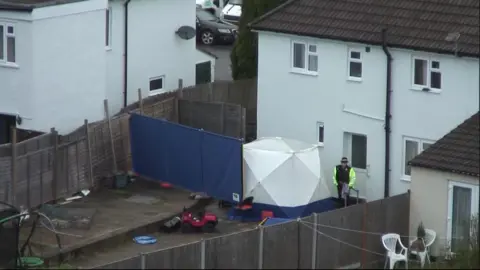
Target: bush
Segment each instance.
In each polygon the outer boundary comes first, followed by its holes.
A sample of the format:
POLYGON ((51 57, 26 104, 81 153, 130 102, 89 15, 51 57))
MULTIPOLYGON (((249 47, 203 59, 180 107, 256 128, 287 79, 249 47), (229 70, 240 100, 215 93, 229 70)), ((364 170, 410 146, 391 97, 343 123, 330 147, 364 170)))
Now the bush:
MULTIPOLYGON (((442 260, 432 264, 429 269, 480 269, 480 253, 478 239, 479 226, 478 217, 473 217, 469 222, 468 220, 471 229, 469 237, 465 237, 463 244, 461 241, 460 244, 461 248, 454 253, 448 255, 445 260, 442 260)), ((450 247, 447 247, 447 250, 450 250, 450 247)))
POLYGON ((232 78, 235 80, 253 78, 257 76, 257 36, 249 28, 248 24, 257 18, 281 4, 286 0, 245 0, 242 5, 242 15, 239 24, 239 35, 230 56, 231 60, 231 64, 232 78))

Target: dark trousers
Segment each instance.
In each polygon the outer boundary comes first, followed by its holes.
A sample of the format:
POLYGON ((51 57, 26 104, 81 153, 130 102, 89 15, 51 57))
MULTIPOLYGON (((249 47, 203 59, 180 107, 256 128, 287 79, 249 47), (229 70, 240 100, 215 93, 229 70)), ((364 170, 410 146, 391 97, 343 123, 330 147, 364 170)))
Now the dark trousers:
MULTIPOLYGON (((343 182, 338 182, 337 188, 338 198, 338 199, 342 200, 342 194, 343 182)), ((347 203, 349 200, 349 196, 347 193, 347 203)))

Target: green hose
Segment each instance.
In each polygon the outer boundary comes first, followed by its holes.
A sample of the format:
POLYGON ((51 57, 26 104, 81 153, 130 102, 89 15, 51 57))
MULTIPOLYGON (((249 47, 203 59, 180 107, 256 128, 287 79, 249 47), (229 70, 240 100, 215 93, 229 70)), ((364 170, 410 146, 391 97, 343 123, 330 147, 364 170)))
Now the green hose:
POLYGON ((21 257, 20 260, 20 264, 22 267, 29 268, 34 268, 43 266, 44 262, 43 259, 36 257, 21 257))

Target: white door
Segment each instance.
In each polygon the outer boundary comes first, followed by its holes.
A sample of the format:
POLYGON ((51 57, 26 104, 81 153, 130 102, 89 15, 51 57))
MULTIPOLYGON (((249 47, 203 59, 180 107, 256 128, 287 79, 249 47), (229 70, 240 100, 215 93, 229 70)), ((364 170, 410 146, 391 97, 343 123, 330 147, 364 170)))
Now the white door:
MULTIPOLYGON (((367 180, 369 176, 369 164, 367 154, 367 146, 368 144, 366 135, 354 133, 344 132, 344 143, 343 147, 344 151, 344 156, 349 159, 349 165, 355 170, 356 174, 356 182, 355 187, 359 192, 359 197, 366 198, 366 186, 367 180)), ((351 194, 351 196, 356 196, 356 194, 351 194)))
POLYGON ((472 231, 471 222, 471 218, 474 216, 478 217, 479 209, 479 185, 472 185, 459 182, 451 181, 449 182, 448 197, 448 208, 447 237, 450 251, 454 252, 459 250, 464 243, 468 243, 472 231))

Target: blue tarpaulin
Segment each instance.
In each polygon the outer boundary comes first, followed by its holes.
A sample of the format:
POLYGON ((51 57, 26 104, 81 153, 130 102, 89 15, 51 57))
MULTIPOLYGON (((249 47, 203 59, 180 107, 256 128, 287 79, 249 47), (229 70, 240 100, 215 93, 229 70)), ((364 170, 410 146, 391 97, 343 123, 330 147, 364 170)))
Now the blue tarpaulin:
POLYGON ((234 203, 243 198, 242 167, 242 141, 238 139, 203 131, 163 120, 136 114, 132 114, 130 120, 130 137, 133 168, 136 173, 160 181, 167 182, 175 186, 184 188, 193 192, 204 192, 213 197, 234 203))
POLYGON ((267 219, 263 224, 263 226, 270 226, 282 223, 285 223, 293 220, 294 219, 280 218, 267 218, 267 219))

